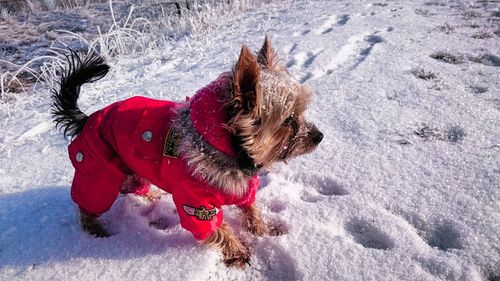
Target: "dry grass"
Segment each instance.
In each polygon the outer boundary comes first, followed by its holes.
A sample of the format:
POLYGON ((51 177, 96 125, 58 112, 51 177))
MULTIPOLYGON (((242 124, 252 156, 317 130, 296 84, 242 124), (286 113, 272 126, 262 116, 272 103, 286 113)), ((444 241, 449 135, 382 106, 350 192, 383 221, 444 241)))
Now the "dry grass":
POLYGON ((483 64, 489 66, 500 67, 500 57, 494 55, 490 53, 484 53, 474 56, 470 56, 469 59, 471 61, 477 63, 483 64))
POLYGON ((457 125, 449 125, 444 129, 440 129, 429 125, 425 123, 417 124, 417 128, 413 132, 414 135, 418 137, 424 141, 433 141, 437 140, 441 141, 445 141, 453 143, 457 143, 463 140, 466 135, 465 131, 461 126, 457 125))
POLYGON ((57 9, 70 9, 78 7, 88 7, 91 3, 100 2, 104 2, 107 0, 0 0, 0 8, 4 9, 12 13, 18 13, 27 12, 36 13, 44 11, 49 11, 57 9))
POLYGON ((432 80, 437 78, 436 74, 431 71, 426 69, 422 67, 418 67, 413 70, 412 69, 412 74, 416 77, 420 79, 427 80, 432 80))
POLYGON ((480 12, 474 10, 470 10, 465 12, 464 11, 463 17, 466 19, 472 19, 479 18, 483 16, 480 12))
POLYGON ((478 39, 489 39, 494 37, 494 35, 490 32, 485 30, 481 30, 471 35, 471 38, 478 39))
POLYGON ((430 11, 431 10, 423 9, 415 9, 415 14, 420 15, 426 17, 428 17, 436 15, 437 14, 430 11))
POLYGON ((471 88, 470 89, 472 93, 478 94, 482 94, 488 92, 488 90, 489 90, 487 86, 473 85, 469 87, 471 88))
POLYGON ((442 61, 447 63, 454 64, 459 64, 463 63, 463 59, 459 56, 454 55, 446 51, 439 51, 430 55, 431 58, 442 61))
POLYGON ((437 30, 441 32, 443 32, 447 34, 449 34, 455 30, 455 29, 456 28, 448 23, 443 24, 445 25, 441 25, 437 27, 437 30))
POLYGON ((434 0, 432 1, 428 1, 424 2, 424 5, 429 6, 446 6, 447 2, 445 1, 434 0))

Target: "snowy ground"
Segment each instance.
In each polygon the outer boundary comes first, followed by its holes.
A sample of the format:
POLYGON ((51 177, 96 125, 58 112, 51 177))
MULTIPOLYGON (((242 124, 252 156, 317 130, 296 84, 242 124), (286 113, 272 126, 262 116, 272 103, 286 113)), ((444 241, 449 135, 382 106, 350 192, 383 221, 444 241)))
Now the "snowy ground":
POLYGON ((268 5, 234 18, 224 19, 204 37, 184 37, 157 51, 111 60, 112 70, 106 78, 83 89, 80 105, 88 114, 114 101, 135 95, 178 100, 190 95, 231 67, 243 42, 257 50, 267 32, 293 75, 316 91, 308 113, 325 134, 324 140, 314 153, 277 167, 263 178, 257 200, 266 218, 284 224, 289 232, 281 237, 255 238, 241 230, 235 213, 228 209, 226 219, 253 249, 252 266, 245 271, 226 269, 219 253, 198 245, 188 232, 181 228, 170 197, 166 195, 159 201, 150 203, 133 196, 121 197, 104 217, 107 227, 116 234, 106 239, 94 239, 80 230, 69 192, 73 170, 66 154, 67 141, 53 129, 49 112, 50 101, 47 89, 0 104, 0 280, 473 280, 500 281, 500 53, 498 1, 362 1, 298 1, 284 5, 268 5))

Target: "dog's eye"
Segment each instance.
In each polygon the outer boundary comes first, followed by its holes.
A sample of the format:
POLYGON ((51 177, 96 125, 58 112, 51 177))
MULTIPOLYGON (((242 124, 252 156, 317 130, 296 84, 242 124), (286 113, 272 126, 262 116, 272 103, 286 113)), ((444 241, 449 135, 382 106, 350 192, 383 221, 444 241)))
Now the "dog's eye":
POLYGON ((283 126, 287 126, 291 125, 294 121, 295 116, 294 115, 293 113, 292 115, 291 115, 287 118, 284 120, 283 125, 283 126))

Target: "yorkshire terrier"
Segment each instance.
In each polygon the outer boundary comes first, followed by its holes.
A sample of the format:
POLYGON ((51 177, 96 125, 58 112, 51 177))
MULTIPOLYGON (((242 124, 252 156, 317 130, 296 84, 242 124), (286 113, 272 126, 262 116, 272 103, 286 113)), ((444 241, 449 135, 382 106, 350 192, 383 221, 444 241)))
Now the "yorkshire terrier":
POLYGON ((243 224, 246 230, 255 235, 280 235, 284 230, 265 223, 254 203, 259 183, 257 174, 259 170, 314 150, 322 140, 323 135, 315 125, 306 121, 304 114, 311 97, 311 92, 290 75, 277 58, 267 35, 259 53, 254 53, 247 47, 243 45, 238 59, 232 70, 221 74, 217 79, 198 91, 184 102, 161 101, 143 97, 134 97, 114 103, 88 116, 80 110, 77 104, 81 85, 97 81, 105 76, 110 68, 96 52, 81 58, 75 51, 68 58, 69 65, 62 75, 59 90, 52 89, 54 103, 52 112, 56 126, 62 129, 65 135, 73 138, 68 150, 75 172, 70 194, 80 210, 80 223, 84 230, 97 237, 106 237, 110 235, 98 219, 101 214, 109 210, 120 193, 132 193, 155 198, 149 188, 150 183, 171 194, 178 211, 182 227, 191 232, 197 240, 221 250, 226 265, 243 268, 249 263, 251 254, 249 248, 237 238, 229 226, 223 222, 222 205, 236 205, 242 210, 243 224))

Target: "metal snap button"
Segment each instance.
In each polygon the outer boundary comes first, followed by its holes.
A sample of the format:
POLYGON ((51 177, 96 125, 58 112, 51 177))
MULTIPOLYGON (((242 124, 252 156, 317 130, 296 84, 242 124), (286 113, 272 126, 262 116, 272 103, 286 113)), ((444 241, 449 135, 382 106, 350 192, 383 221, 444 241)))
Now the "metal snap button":
POLYGON ((84 157, 83 153, 82 152, 78 152, 76 155, 76 161, 78 162, 82 162, 84 157))
POLYGON ((142 139, 147 142, 151 141, 153 137, 153 135, 151 131, 145 131, 142 135, 142 139))

